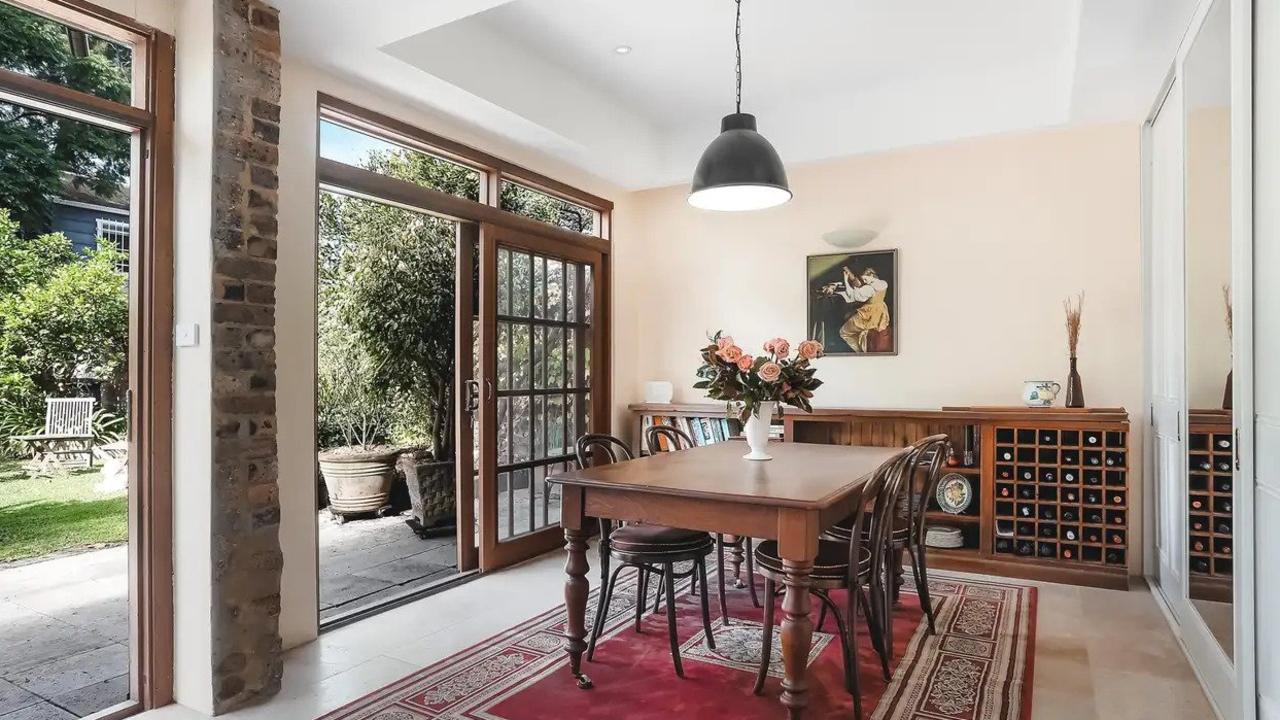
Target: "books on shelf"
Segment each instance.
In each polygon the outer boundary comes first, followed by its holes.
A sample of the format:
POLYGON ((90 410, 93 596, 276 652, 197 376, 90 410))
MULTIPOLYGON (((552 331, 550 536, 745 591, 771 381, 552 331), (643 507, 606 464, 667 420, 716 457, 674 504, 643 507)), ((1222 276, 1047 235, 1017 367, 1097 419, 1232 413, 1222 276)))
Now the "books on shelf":
MULTIPOLYGON (((677 428, 689 436, 697 447, 726 441, 740 435, 728 418, 708 416, 670 416, 645 414, 641 416, 641 436, 642 444, 649 429, 656 425, 665 425, 677 428)), ((673 450, 667 437, 659 436, 659 445, 662 451, 673 450)), ((782 426, 773 426, 771 430, 771 438, 776 439, 782 438, 782 426)), ((647 453, 648 447, 641 447, 642 452, 647 453)))

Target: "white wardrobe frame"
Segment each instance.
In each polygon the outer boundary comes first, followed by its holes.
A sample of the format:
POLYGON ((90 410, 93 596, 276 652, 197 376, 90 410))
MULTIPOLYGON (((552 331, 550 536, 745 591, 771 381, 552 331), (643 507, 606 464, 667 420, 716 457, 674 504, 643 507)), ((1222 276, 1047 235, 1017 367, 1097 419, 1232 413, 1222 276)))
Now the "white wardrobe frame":
MULTIPOLYGON (((1157 411, 1152 392, 1154 362, 1152 296, 1154 280, 1151 210, 1151 126, 1172 88, 1177 88, 1177 102, 1186 101, 1181 87, 1184 61, 1214 3, 1229 3, 1231 46, 1231 219, 1232 299, 1235 318, 1233 340, 1233 401, 1238 465, 1235 480, 1233 607, 1234 660, 1225 654, 1189 600, 1187 571, 1182 567, 1173 592, 1168 594, 1159 586, 1155 536, 1159 524, 1153 444, 1146 443, 1145 484, 1147 498, 1146 567, 1154 595, 1220 717, 1226 720, 1257 720, 1257 670, 1254 493, 1255 489, 1253 287, 1253 0, 1201 0, 1142 131, 1144 314, 1146 337, 1144 390, 1150 425, 1156 425, 1157 411)), ((1181 529, 1173 540, 1182 544, 1180 556, 1185 562, 1187 535, 1185 515, 1187 414, 1185 382, 1177 415, 1182 484, 1173 489, 1183 500, 1166 506, 1179 514, 1169 526, 1181 529)), ((1174 107, 1181 123, 1185 120, 1185 110, 1174 107)), ((1182 158, 1185 178, 1185 124, 1182 158)), ((1185 259, 1185 231, 1181 250, 1185 259)), ((1182 209, 1185 217, 1185 183, 1182 209)))

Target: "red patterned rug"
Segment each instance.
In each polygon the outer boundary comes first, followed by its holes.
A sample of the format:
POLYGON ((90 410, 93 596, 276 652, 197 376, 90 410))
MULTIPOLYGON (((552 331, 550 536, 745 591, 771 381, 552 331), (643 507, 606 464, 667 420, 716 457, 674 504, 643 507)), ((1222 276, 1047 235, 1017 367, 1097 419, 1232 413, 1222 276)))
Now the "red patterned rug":
MULTIPOLYGON (((685 591, 677 598, 679 633, 686 679, 677 679, 672 668, 664 613, 646 615, 639 635, 632 627, 635 589, 633 576, 620 579, 594 661, 583 665, 596 687, 578 691, 567 669, 560 636, 565 618, 563 606, 512 628, 324 716, 318 720, 558 720, 562 718, 636 719, 725 717, 746 720, 782 717, 779 701, 781 670, 779 642, 775 633, 773 667, 763 697, 750 692, 761 651, 762 611, 753 607, 746 590, 730 590, 731 625, 720 624, 716 602, 712 602, 716 651, 705 647, 698 598, 685 591)), ((863 622, 859 623, 860 682, 869 720, 1030 720, 1037 590, 1023 585, 938 576, 929 585, 937 611, 937 636, 929 635, 917 595, 904 591, 895 613, 895 646, 892 682, 884 683, 863 622)), ((806 718, 852 718, 852 700, 844 689, 840 645, 830 617, 825 632, 815 632, 810 664, 810 705, 806 718)), ((591 627, 596 595, 592 592, 586 627, 591 627)))

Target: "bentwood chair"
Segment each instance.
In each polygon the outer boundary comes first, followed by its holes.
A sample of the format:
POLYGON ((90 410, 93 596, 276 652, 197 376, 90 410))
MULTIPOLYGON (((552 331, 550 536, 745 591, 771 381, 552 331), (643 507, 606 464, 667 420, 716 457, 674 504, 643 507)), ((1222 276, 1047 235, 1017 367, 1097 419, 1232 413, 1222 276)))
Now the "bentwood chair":
MULTIPOLYGON (((889 530, 887 551, 893 563, 886 571, 885 583, 889 596, 882 618, 885 637, 884 644, 892 655, 893 639, 892 601, 896 593, 896 577, 888 577, 900 570, 897 560, 902 552, 908 553, 912 561, 912 570, 918 596, 928 621, 930 634, 935 634, 935 612, 929 595, 924 541, 925 529, 925 517, 930 499, 935 494, 949 438, 944 433, 924 438, 911 445, 912 455, 909 466, 904 469, 904 479, 895 506, 893 525, 889 530)), ((828 529, 826 534, 833 539, 846 542, 850 539, 853 519, 849 518, 828 529)), ((870 528, 864 528, 862 538, 864 543, 871 543, 870 528)), ((821 611, 817 628, 821 629, 825 619, 825 607, 821 611)))
MULTIPOLYGON (((754 607, 762 607, 756 592, 754 576, 753 539, 745 537, 733 537, 732 541, 726 543, 724 534, 716 534, 716 547, 718 563, 717 576, 719 587, 719 600, 723 624, 728 625, 731 618, 727 609, 725 589, 725 548, 728 547, 740 553, 745 549, 745 557, 747 582, 754 607)), ((663 425, 655 425, 646 429, 644 439, 650 453, 655 454, 666 451, 680 451, 696 447, 693 439, 685 432, 675 427, 663 425)))
MULTIPOLYGON (((670 648, 677 677, 684 677, 676 625, 675 585, 678 578, 691 577, 691 583, 701 583, 701 611, 707 646, 715 650, 714 636, 711 628, 706 573, 706 558, 713 550, 711 536, 705 532, 647 524, 627 524, 612 530, 610 520, 601 518, 599 547, 602 585, 587 651, 587 659, 592 661, 598 640, 604 629, 609 607, 619 574, 624 568, 632 567, 638 570, 635 616, 635 631, 640 632, 642 615, 647 603, 647 582, 650 575, 656 574, 660 576, 659 596, 665 588, 666 610, 670 648), (676 572, 674 565, 690 561, 693 567, 686 572, 676 572), (619 566, 610 573, 610 558, 618 560, 619 566)), ((606 434, 586 434, 576 442, 576 455, 580 466, 585 468, 603 462, 614 463, 635 458, 630 447, 620 439, 606 434)))
MULTIPOLYGON (((862 718, 861 695, 859 685, 857 642, 857 614, 860 607, 867 621, 873 646, 879 657, 885 681, 889 680, 888 655, 879 619, 887 596, 883 589, 884 572, 890 559, 887 538, 894 522, 895 501, 913 452, 913 448, 904 448, 880 466, 860 488, 854 499, 856 509, 851 519, 852 539, 844 542, 821 538, 812 570, 810 592, 819 600, 823 610, 829 609, 836 620, 843 653, 846 688, 853 697, 855 717, 862 718), (870 533, 881 542, 863 543, 861 537, 868 501, 871 505, 870 533), (830 596, 832 590, 847 590, 846 611, 842 614, 830 596), (869 585, 871 590, 869 598, 866 589, 869 585)), ((762 655, 754 688, 754 694, 761 694, 770 666, 774 625, 774 607, 785 576, 777 542, 769 540, 760 543, 755 552, 758 571, 765 579, 762 655)))

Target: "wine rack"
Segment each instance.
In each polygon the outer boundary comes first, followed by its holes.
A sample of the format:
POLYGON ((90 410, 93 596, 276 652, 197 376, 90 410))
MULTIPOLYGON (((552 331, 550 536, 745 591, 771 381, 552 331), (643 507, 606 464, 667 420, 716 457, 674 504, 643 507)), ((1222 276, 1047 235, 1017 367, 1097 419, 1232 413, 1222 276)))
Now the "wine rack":
POLYGON ((1124 568, 1128 565, 1129 503, 1127 431, 1086 428, 998 426, 994 427, 994 476, 995 490, 993 550, 998 556, 1124 568))
POLYGON ((1234 444, 1230 413, 1222 411, 1192 411, 1188 439, 1188 565, 1192 597, 1229 601, 1231 597, 1231 580, 1233 568, 1233 481, 1234 444))
MULTIPOLYGON (((950 406, 937 409, 845 408, 816 408, 810 413, 787 408, 783 417, 785 442, 900 447, 938 433, 950 436, 957 465, 943 469, 965 475, 972 483, 973 503, 959 515, 942 512, 930 497, 925 524, 959 527, 964 547, 928 549, 928 567, 968 572, 1128 590, 1132 577, 1141 574, 1142 538, 1132 536, 1129 521, 1141 506, 1138 485, 1130 486, 1129 417, 1124 407, 1079 409, 973 406, 950 406)), ((636 415, 709 415, 723 411, 722 406, 641 404, 629 407, 636 415)))

